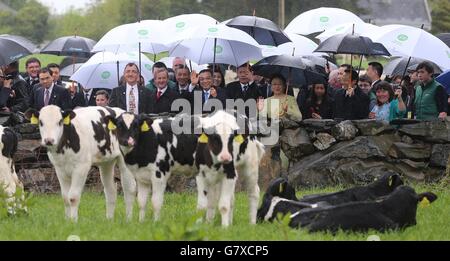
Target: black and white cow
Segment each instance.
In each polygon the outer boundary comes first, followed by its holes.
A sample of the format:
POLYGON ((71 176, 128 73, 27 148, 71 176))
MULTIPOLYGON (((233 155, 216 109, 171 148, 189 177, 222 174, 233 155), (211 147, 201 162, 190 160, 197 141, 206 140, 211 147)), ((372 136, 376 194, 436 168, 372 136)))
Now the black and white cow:
POLYGON ((379 200, 371 201, 362 201, 345 203, 335 206, 331 206, 312 208, 306 208, 292 214, 290 224, 291 227, 306 227, 310 232, 321 231, 326 231, 337 232, 340 228, 344 231, 365 232, 372 229, 382 232, 392 229, 402 229, 416 224, 416 215, 418 203, 422 203, 426 206, 436 200, 437 196, 430 192, 423 193, 418 195, 413 188, 403 185, 398 187, 389 195, 379 200))
MULTIPOLYGON (((1 152, 0 157, 0 185, 3 189, 7 196, 10 197, 14 195, 17 188, 23 188, 22 184, 19 180, 15 170, 13 159, 14 154, 17 150, 18 142, 17 138, 14 132, 10 129, 4 127, 0 125, 0 138, 1 136, 0 149, 1 152)), ((10 198, 6 199, 10 201, 10 198)))
POLYGON ((54 167, 60 184, 65 207, 65 216, 76 222, 78 218, 78 208, 83 188, 89 171, 92 165, 98 166, 106 198, 106 217, 109 219, 113 218, 117 192, 114 181, 114 167, 117 162, 120 171, 125 200, 127 220, 132 218, 132 206, 134 201, 136 186, 136 182, 127 169, 120 150, 118 140, 114 131, 109 131, 103 117, 110 116, 115 116, 124 112, 118 108, 94 107, 79 108, 73 111, 63 111, 57 106, 52 105, 42 108, 40 112, 29 110, 26 115, 32 123, 39 124, 42 145, 47 147, 48 156, 54 167))

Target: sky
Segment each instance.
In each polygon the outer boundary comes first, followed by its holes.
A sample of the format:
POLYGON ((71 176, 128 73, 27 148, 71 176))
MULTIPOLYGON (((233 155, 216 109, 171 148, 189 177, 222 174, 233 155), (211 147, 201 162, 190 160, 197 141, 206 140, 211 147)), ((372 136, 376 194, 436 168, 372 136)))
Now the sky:
POLYGON ((75 8, 83 8, 87 6, 90 2, 91 4, 92 0, 37 0, 40 2, 44 4, 50 8, 50 12, 54 14, 61 14, 70 9, 71 5, 75 8))

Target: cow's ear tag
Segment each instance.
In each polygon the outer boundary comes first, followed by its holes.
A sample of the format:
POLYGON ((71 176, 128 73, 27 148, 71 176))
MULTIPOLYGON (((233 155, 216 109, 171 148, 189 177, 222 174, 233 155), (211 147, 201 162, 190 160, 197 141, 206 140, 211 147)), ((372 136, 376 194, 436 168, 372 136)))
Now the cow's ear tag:
POLYGON ((424 197, 420 202, 419 204, 421 208, 425 208, 430 206, 430 202, 427 197, 424 197))
POLYGON ((112 131, 116 129, 116 125, 110 120, 109 119, 108 125, 109 126, 107 126, 110 131, 112 131))
POLYGON ((64 118, 63 123, 65 125, 70 125, 70 119, 71 121, 70 116, 71 115, 68 115, 64 118))
POLYGON ((150 128, 147 122, 145 121, 144 121, 141 126, 141 132, 146 132, 150 131, 150 128))
POLYGON ((393 181, 392 175, 391 177, 390 175, 388 183, 389 187, 392 187, 393 181))
POLYGON ((244 139, 242 135, 238 135, 233 139, 239 144, 240 144, 244 143, 244 139))
POLYGON ((279 188, 279 193, 281 194, 283 191, 283 185, 284 184, 280 183, 279 188))
POLYGON ((198 140, 199 143, 208 143, 208 136, 204 133, 202 133, 198 140))
POLYGON ((32 116, 30 119, 30 123, 34 125, 37 125, 38 123, 38 119, 33 113, 32 116))

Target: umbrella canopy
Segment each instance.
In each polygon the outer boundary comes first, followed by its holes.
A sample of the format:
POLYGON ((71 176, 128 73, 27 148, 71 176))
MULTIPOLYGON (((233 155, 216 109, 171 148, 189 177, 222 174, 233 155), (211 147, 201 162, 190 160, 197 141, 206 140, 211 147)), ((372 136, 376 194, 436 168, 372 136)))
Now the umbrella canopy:
POLYGON ((200 26, 216 25, 218 22, 217 20, 209 16, 202 14, 184 14, 180 15, 163 20, 165 33, 170 37, 166 40, 170 48, 171 44, 175 44, 180 41, 189 38, 193 33, 200 26))
POLYGON ((371 35, 375 33, 379 33, 380 31, 380 27, 378 26, 367 23, 344 23, 346 24, 342 24, 334 26, 328 29, 322 33, 315 37, 318 39, 322 42, 330 37, 334 35, 341 34, 355 34, 369 37, 371 35))
POLYGON ((291 33, 287 33, 288 37, 293 41, 278 46, 278 49, 284 54, 293 55, 295 56, 312 55, 314 51, 318 46, 315 42, 306 37, 296 34, 291 33))
POLYGON ((39 53, 51 54, 61 56, 70 56, 85 57, 89 57, 92 55, 91 51, 93 47, 96 43, 94 40, 87 38, 79 36, 67 36, 65 37, 58 38, 52 41, 43 48, 39 53))
POLYGON ((390 54, 383 45, 377 43, 373 43, 370 38, 351 34, 339 34, 330 37, 323 42, 319 45, 315 52, 322 52, 338 54, 347 54, 370 55, 381 55, 390 56, 390 54))
MULTIPOLYGON (((112 89, 118 86, 118 82, 123 73, 123 71, 126 65, 131 62, 138 64, 139 60, 138 52, 134 52, 115 54, 111 52, 100 52, 93 56, 74 73, 70 79, 78 82, 87 88, 99 88, 112 89)), ((141 74, 146 82, 150 81, 153 77, 151 70, 154 63, 141 53, 141 59, 143 67, 141 74)))
POLYGON ((238 66, 252 60, 258 60, 262 58, 261 48, 260 48, 258 43, 250 36, 241 30, 229 27, 223 24, 218 24, 211 26, 204 26, 195 30, 189 38, 178 43, 170 51, 170 56, 179 57, 185 57, 199 64, 218 63, 229 64, 238 66))
MULTIPOLYGON (((402 76, 405 71, 405 68, 410 69, 414 69, 413 66, 417 67, 417 65, 424 61, 428 61, 423 59, 412 57, 408 64, 409 57, 396 57, 391 60, 384 66, 384 70, 383 70, 385 75, 393 76, 398 75, 402 76)), ((440 73, 443 71, 437 65, 432 62, 429 61, 433 66, 435 73, 440 73)))
POLYGON ((287 35, 273 22, 267 19, 254 16, 246 16, 242 15, 234 18, 227 22, 226 25, 243 31, 253 37, 258 43, 262 45, 277 46, 291 41, 287 35))
POLYGON ((93 48, 93 52, 97 52, 106 51, 115 53, 128 52, 134 52, 138 51, 156 54, 161 52, 168 51, 168 47, 165 44, 166 40, 166 36, 163 22, 158 20, 144 20, 139 22, 121 25, 112 29, 105 34, 93 48))
POLYGON ((21 58, 30 54, 31 54, 30 50, 29 50, 24 46, 17 42, 11 39, 4 38, 0 38, 0 66, 5 65, 7 65, 21 58))
POLYGON ((32 42, 26 38, 21 36, 16 35, 2 34, 1 33, 0 38, 2 38, 9 39, 16 42, 21 45, 25 47, 27 49, 32 53, 38 52, 38 49, 36 45, 32 42))
POLYGON ((442 41, 449 47, 450 47, 450 33, 442 33, 435 36, 440 39, 442 41))
POLYGON ((352 13, 346 10, 337 8, 332 8, 322 7, 316 9, 310 10, 301 14, 292 20, 286 28, 284 32, 294 33, 303 35, 307 35, 318 32, 322 32, 336 25, 347 23, 355 23, 353 24, 365 23, 359 17, 352 13))
POLYGON ((61 76, 69 77, 73 75, 84 63, 74 63, 76 64, 66 66, 66 67, 61 68, 60 73, 61 76))
POLYGON ((450 49, 446 44, 436 37, 429 33, 419 28, 402 25, 390 25, 381 27, 381 33, 372 36, 371 39, 384 45, 392 55, 397 56, 415 57, 432 61, 438 65, 443 69, 450 69, 450 49))
POLYGON ((447 94, 449 94, 450 96, 450 70, 447 70, 436 78, 436 82, 437 80, 446 90, 447 94))
MULTIPOLYGON (((208 68, 208 64, 198 65, 197 63, 193 62, 188 59, 185 59, 185 64, 187 67, 191 67, 192 65, 192 70, 194 70, 197 72, 202 71, 200 70, 206 69, 208 68)), ((164 57, 159 60, 159 62, 163 62, 167 67, 168 68, 172 68, 173 60, 176 58, 174 57, 164 57)))
POLYGON ((263 59, 251 67, 253 68, 254 74, 269 78, 270 78, 275 74, 281 74, 288 80, 289 84, 298 87, 315 83, 325 83, 326 81, 325 76, 318 73, 314 71, 314 68, 310 68, 306 65, 304 60, 300 57, 296 57, 288 55, 277 55, 275 56, 267 57, 263 59))

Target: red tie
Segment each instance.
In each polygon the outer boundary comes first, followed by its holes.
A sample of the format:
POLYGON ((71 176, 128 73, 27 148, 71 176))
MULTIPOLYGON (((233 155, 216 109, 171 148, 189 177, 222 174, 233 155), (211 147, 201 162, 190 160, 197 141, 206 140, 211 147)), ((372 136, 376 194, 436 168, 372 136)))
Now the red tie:
POLYGON ((157 100, 159 100, 162 94, 163 93, 159 90, 158 89, 157 96, 157 100))

